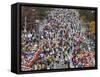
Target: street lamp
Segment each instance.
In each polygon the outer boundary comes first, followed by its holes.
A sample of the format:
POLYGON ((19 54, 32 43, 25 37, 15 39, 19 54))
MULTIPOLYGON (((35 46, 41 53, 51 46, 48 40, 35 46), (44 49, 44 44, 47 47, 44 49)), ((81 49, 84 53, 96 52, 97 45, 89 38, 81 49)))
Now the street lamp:
POLYGON ((26 19, 27 21, 27 16, 25 16, 24 25, 25 25, 24 27, 24 31, 26 34, 26 29, 27 23, 26 19))
POLYGON ((39 30, 39 20, 37 18, 35 22, 36 22, 36 25, 35 30, 38 34, 39 30))

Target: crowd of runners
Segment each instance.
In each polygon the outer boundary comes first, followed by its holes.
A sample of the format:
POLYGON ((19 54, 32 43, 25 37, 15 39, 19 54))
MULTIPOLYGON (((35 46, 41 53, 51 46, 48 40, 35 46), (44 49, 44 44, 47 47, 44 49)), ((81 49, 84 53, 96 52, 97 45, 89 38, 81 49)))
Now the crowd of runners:
POLYGON ((21 35, 21 65, 22 71, 35 70, 55 69, 72 68, 92 67, 95 66, 95 35, 90 32, 88 26, 88 24, 84 26, 81 21, 79 17, 79 13, 78 10, 72 9, 71 9, 53 8, 52 10, 48 11, 47 10, 48 14, 45 18, 45 19, 38 23, 36 29, 33 28, 30 32, 30 30, 24 30, 23 28, 21 35), (31 63, 31 66, 28 65, 31 63), (33 61, 34 59, 34 63, 33 61))

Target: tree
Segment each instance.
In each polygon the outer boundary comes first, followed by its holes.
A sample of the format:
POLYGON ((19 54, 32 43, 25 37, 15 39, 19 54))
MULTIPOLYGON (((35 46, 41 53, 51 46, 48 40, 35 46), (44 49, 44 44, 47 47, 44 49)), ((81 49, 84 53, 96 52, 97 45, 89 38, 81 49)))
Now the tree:
POLYGON ((86 21, 90 22, 95 20, 95 11, 91 10, 79 10, 80 18, 86 22, 88 22, 86 21))
POLYGON ((95 33, 95 21, 91 21, 89 25, 90 31, 91 33, 95 33))

